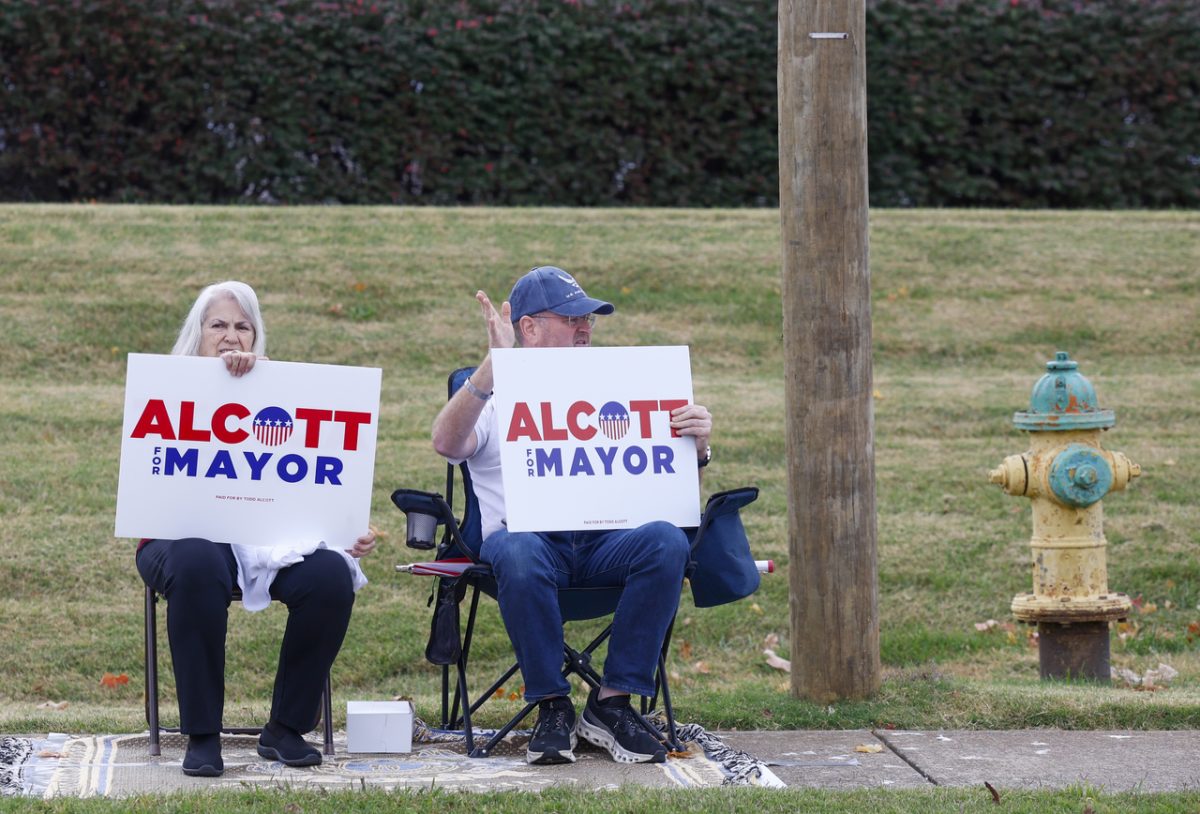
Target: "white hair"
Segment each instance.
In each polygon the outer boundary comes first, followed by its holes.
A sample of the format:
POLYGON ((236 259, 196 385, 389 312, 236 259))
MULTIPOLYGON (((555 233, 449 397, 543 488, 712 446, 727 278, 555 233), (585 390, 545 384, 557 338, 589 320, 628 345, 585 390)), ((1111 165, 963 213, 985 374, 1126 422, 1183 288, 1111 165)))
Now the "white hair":
POLYGON ((198 355, 203 332, 203 326, 209 307, 214 300, 220 297, 228 297, 233 299, 254 327, 255 335, 251 351, 259 356, 265 355, 266 342, 265 329, 256 293, 249 285, 238 281, 226 281, 210 285, 204 289, 194 303, 183 324, 171 353, 175 355, 198 355))

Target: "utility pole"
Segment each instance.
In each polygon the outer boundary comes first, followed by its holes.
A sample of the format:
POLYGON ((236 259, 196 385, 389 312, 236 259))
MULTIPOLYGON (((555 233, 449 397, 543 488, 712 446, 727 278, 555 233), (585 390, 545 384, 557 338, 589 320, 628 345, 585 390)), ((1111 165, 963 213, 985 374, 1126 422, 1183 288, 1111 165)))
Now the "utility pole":
POLYGON ((779 0, 778 97, 783 318, 788 469, 792 694, 821 702, 869 696, 880 686, 870 285, 868 235, 865 0, 779 0))

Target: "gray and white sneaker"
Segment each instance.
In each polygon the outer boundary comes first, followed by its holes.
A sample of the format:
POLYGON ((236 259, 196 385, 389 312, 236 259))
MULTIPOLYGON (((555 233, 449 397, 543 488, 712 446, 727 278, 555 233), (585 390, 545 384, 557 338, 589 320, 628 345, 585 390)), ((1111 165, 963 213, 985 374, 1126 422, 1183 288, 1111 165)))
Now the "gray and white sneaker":
POLYGON ((540 702, 537 721, 527 748, 526 758, 528 763, 541 765, 550 764, 573 763, 576 759, 573 751, 577 743, 576 728, 576 714, 569 698, 560 696, 555 698, 545 699, 540 702))
POLYGON ((578 734, 589 742, 608 750, 615 761, 623 763, 665 763, 666 748, 659 738, 643 724, 630 705, 629 696, 623 695, 611 697, 602 702, 598 701, 597 690, 593 689, 589 695, 582 715, 577 726, 578 734))

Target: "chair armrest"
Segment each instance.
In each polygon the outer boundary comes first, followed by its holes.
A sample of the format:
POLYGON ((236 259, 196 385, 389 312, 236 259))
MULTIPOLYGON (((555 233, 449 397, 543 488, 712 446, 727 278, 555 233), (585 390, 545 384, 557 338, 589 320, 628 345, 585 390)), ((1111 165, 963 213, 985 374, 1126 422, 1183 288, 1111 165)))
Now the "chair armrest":
POLYGON ((693 549, 698 545, 707 529, 719 518, 730 513, 735 513, 756 500, 760 494, 757 486, 747 486, 712 494, 709 499, 702 514, 700 523, 692 542, 693 549))

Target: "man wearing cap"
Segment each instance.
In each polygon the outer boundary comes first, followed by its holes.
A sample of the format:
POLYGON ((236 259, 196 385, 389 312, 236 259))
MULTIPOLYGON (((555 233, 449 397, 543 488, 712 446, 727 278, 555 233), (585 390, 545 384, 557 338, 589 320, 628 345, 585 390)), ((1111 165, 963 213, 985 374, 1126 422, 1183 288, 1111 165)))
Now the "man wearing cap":
MULTIPOLYGON (((511 533, 504 527, 505 507, 500 467, 500 442, 492 396, 493 377, 490 353, 436 417, 432 432, 434 448, 452 463, 468 462, 481 515, 483 541, 480 558, 491 565, 497 581, 499 606, 525 681, 525 699, 539 702, 538 718, 527 751, 527 761, 540 764, 573 762, 577 735, 608 750, 615 760, 628 763, 665 761, 665 746, 639 721, 629 702, 630 693, 653 696, 658 653, 675 612, 688 556, 688 539, 682 530, 667 522, 653 522, 631 530, 511 533), (571 686, 562 675, 563 631, 556 591, 561 587, 618 587, 624 587, 613 621, 601 688, 590 692, 579 721, 569 697, 571 686)), ((522 276, 498 311, 483 291, 477 292, 491 348, 589 346, 597 316, 614 313, 613 304, 589 297, 570 274, 554 266, 541 266, 522 276)), ((707 465, 712 422, 707 408, 690 404, 671 412, 671 427, 679 434, 694 437, 700 466, 707 465)))

